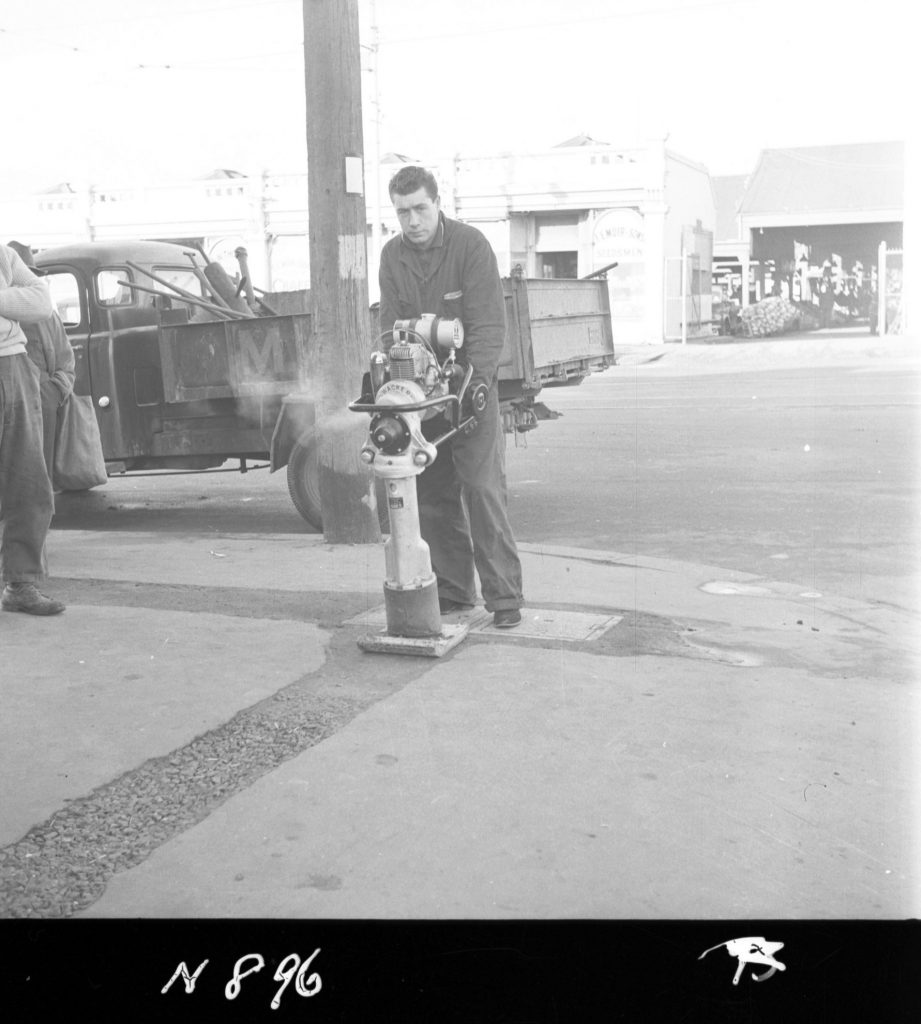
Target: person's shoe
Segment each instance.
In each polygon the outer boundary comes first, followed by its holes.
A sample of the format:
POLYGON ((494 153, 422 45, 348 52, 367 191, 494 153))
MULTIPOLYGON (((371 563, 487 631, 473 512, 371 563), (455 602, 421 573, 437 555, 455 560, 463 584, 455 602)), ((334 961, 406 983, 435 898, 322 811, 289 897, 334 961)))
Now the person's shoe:
POLYGON ((474 606, 473 604, 458 602, 449 599, 439 598, 439 605, 440 613, 443 615, 471 610, 474 606))
POLYGON ((33 583, 20 583, 18 584, 9 584, 4 588, 0 604, 4 611, 22 612, 35 615, 54 615, 65 611, 65 605, 42 594, 33 583))
POLYGON ((498 610, 494 613, 493 624, 495 628, 512 628, 520 625, 522 618, 519 608, 511 609, 498 610))

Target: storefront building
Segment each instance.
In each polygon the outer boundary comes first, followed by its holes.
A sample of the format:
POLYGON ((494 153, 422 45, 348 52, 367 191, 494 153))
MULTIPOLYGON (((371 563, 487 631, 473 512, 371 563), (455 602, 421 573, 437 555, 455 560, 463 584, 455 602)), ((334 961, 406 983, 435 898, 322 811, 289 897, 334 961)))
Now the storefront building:
POLYGON ((714 191, 717 198, 717 234, 714 251, 715 281, 725 297, 745 306, 773 293, 807 303, 814 302, 817 286, 826 275, 832 279, 836 295, 859 315, 866 316, 873 295, 877 292, 881 250, 887 257, 888 292, 901 287, 901 264, 904 218, 904 143, 890 142, 787 149, 764 150, 750 178, 714 178, 714 191))
MULTIPOLYGON (((604 270, 609 284, 615 338, 622 343, 659 342, 679 338, 710 318, 710 267, 715 208, 707 169, 668 150, 661 138, 633 148, 621 148, 580 136, 540 153, 456 157, 448 161, 426 161, 439 181, 445 213, 481 228, 494 247, 503 276, 518 268, 528 277, 583 277, 604 270)), ((253 179, 225 169, 199 180, 138 187, 96 187, 80 192, 67 187, 1 205, 8 235, 37 248, 88 239, 143 238, 174 241, 198 247, 232 273, 237 269, 233 250, 245 247, 255 282, 272 291, 301 289, 309 284, 306 174, 267 174, 253 179)), ((411 158, 393 153, 381 160, 378 182, 366 175, 370 298, 376 299, 377 247, 398 230, 386 188, 391 176, 411 158)))
POLYGON ((641 147, 625 149, 597 142, 582 135, 544 153, 465 158, 441 170, 441 180, 449 185, 455 217, 479 227, 490 239, 504 274, 519 266, 527 277, 583 277, 603 271, 608 281, 615 340, 625 343, 657 342, 681 337, 684 324, 710 319, 710 262, 715 210, 707 169, 668 150, 660 139, 641 147))

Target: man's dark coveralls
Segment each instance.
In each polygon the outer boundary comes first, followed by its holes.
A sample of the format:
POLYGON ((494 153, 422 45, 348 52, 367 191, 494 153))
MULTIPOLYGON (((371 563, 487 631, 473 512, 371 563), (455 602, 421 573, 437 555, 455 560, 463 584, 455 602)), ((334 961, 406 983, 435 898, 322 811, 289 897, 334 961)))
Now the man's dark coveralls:
MULTIPOLYGON (((382 333, 392 330, 395 320, 430 314, 462 321, 465 338, 457 362, 474 367, 470 387, 485 383, 489 400, 471 435, 459 435, 439 446, 437 458, 417 479, 421 532, 428 543, 440 599, 473 605, 476 598, 474 567, 479 576, 486 609, 492 612, 519 608, 523 604, 521 566, 508 517, 503 435, 498 404, 498 367, 505 341, 505 302, 496 258, 485 236, 478 229, 441 216, 431 247, 423 250, 397 235, 382 249, 380 271, 380 320, 382 333)), ((444 432, 444 421, 438 417, 423 421, 423 434, 430 439, 444 432)))

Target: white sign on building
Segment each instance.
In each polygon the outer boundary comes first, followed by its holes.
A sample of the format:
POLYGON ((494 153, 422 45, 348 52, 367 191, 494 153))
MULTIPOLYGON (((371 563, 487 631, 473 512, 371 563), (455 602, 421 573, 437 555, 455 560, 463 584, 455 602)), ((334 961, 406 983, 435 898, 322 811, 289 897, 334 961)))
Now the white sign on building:
POLYGON ((635 208, 605 210, 596 218, 592 234, 592 270, 598 270, 617 262, 617 267, 608 272, 612 319, 641 321, 645 311, 645 278, 646 244, 644 217, 635 208))

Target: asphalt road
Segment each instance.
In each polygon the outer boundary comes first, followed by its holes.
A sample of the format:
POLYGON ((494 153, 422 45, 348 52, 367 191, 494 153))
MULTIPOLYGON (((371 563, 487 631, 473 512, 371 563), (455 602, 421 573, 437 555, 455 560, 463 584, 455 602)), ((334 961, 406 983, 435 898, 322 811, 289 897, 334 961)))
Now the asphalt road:
POLYGON ((542 424, 527 448, 510 453, 514 523, 522 539, 630 552, 717 565, 803 584, 824 592, 917 606, 918 524, 918 375, 834 368, 657 378, 616 368, 576 388, 545 391, 544 402, 564 414, 561 419, 542 424))
MULTIPOLYGON (((917 373, 828 368, 662 376, 652 367, 617 366, 577 387, 546 389, 541 399, 562 417, 542 422, 536 431, 509 441, 507 461, 512 522, 521 541, 635 553, 721 566, 805 585, 823 592, 916 608, 921 604, 916 570, 919 560, 917 451, 919 390, 917 373)), ((288 497, 284 472, 261 471, 116 478, 84 495, 58 495, 54 529, 157 530, 195 534, 314 532, 297 515, 288 497)))

